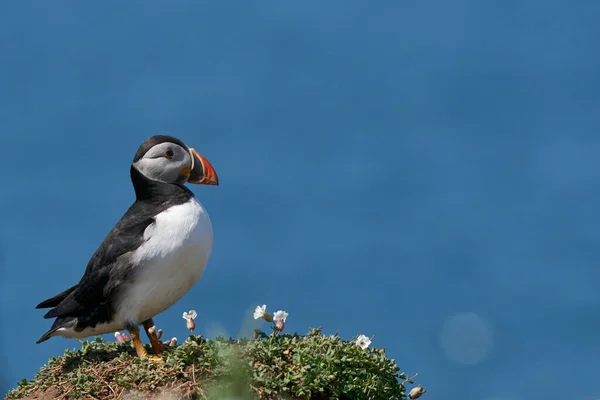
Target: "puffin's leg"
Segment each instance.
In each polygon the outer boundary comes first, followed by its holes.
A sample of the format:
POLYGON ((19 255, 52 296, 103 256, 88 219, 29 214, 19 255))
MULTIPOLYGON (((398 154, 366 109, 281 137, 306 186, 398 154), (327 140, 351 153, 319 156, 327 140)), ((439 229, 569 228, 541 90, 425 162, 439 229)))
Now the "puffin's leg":
POLYGON ((165 350, 163 344, 156 338, 155 326, 152 318, 151 318, 143 322, 143 326, 146 333, 150 341, 152 347, 156 355, 163 353, 165 350))
POLYGON ((130 332, 135 349, 138 357, 143 358, 148 358, 152 360, 163 360, 159 356, 155 355, 149 355, 146 350, 140 338, 140 333, 139 328, 136 326, 132 328, 131 327, 127 330, 130 332))

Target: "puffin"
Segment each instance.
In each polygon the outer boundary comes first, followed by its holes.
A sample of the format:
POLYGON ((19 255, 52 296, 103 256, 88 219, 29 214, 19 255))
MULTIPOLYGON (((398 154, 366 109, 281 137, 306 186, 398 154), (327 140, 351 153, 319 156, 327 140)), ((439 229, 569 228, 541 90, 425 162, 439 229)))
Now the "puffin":
POLYGON ((216 171, 206 158, 176 137, 165 135, 155 135, 145 140, 139 147, 130 166, 130 176, 135 194, 135 201, 110 231, 91 258, 79 282, 61 293, 38 304, 35 309, 51 308, 43 317, 54 321, 50 329, 39 338, 38 344, 56 336, 79 340, 89 337, 125 330, 129 331, 138 357, 159 360, 165 349, 156 336, 153 318, 173 305, 195 285, 203 274, 212 251, 213 233, 211 221, 205 208, 185 184, 219 185, 216 171), (149 354, 140 338, 140 325, 144 329, 154 353, 149 354))

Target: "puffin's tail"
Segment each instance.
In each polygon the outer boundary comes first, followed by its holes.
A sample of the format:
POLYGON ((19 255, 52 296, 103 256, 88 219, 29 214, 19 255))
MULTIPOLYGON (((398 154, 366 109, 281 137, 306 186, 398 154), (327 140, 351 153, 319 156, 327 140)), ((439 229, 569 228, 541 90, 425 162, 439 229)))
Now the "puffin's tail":
POLYGON ((69 328, 73 326, 76 322, 76 318, 72 317, 62 317, 56 319, 53 324, 51 328, 39 338, 36 344, 39 344, 47 340, 56 335, 57 331, 62 328, 69 328))
POLYGON ((35 307, 36 309, 45 308, 53 308, 57 306, 70 294, 76 289, 78 285, 75 285, 70 288, 55 296, 42 302, 35 307))

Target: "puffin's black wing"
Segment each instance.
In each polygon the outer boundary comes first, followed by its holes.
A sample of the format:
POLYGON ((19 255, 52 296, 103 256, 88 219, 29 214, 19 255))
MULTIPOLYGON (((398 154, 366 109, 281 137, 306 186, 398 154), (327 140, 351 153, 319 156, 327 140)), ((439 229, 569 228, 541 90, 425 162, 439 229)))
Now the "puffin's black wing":
POLYGON ((36 343, 41 343, 53 336, 54 332, 65 326, 69 326, 78 331, 103 322, 108 322, 112 319, 114 295, 122 283, 132 271, 131 253, 135 251, 144 241, 143 234, 145 229, 153 223, 157 207, 145 202, 136 201, 113 228, 89 261, 85 272, 78 284, 55 296, 39 304, 37 308, 54 307, 44 315, 44 318, 56 318, 52 326, 36 343))
POLYGON ((136 201, 113 228, 91 258, 83 276, 78 284, 58 295, 39 304, 38 309, 47 306, 54 306, 43 318, 70 317, 102 319, 107 316, 97 314, 111 311, 105 306, 110 306, 112 294, 126 278, 132 268, 131 255, 144 241, 143 234, 146 228, 152 224, 157 210, 154 206, 145 202, 136 201))
POLYGON ((87 327, 111 321, 113 312, 115 295, 123 287, 122 283, 131 278, 133 267, 132 255, 144 242, 144 231, 155 222, 155 216, 174 205, 183 204, 193 197, 193 193, 182 185, 172 184, 149 180, 132 165, 130 169, 132 182, 136 193, 136 200, 110 232, 89 261, 85 273, 78 284, 55 296, 39 304, 38 308, 54 307, 45 314, 44 318, 56 318, 51 328, 36 343, 40 343, 51 337, 54 332, 64 326, 75 324, 74 330, 83 330, 87 327))

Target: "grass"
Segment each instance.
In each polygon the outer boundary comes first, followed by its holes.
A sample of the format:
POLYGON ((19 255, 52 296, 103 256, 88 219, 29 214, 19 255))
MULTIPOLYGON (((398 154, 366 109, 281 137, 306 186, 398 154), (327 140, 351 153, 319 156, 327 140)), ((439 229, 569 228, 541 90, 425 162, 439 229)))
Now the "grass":
POLYGON ((82 399, 148 398, 149 395, 169 391, 176 396, 171 398, 196 399, 380 399, 390 400, 406 398, 405 384, 413 382, 401 373, 394 359, 387 358, 384 350, 373 347, 362 349, 353 341, 345 340, 336 335, 323 335, 320 329, 312 329, 306 335, 284 334, 260 335, 259 339, 224 339, 206 340, 200 336, 192 335, 182 344, 167 348, 163 363, 137 358, 130 342, 123 344, 104 341, 100 338, 84 342, 81 349, 66 351, 64 355, 50 360, 31 381, 23 380, 18 387, 8 394, 7 399, 35 398, 82 399))

